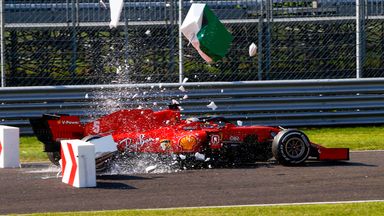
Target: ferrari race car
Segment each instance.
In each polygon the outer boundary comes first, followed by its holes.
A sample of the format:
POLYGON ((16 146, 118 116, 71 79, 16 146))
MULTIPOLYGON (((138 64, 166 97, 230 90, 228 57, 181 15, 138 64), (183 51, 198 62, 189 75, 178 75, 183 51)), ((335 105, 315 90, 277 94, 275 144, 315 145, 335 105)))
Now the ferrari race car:
POLYGON ((80 139, 96 144, 96 166, 99 170, 106 166, 106 163, 113 155, 131 153, 139 154, 143 153, 156 154, 165 156, 171 155, 178 161, 184 161, 214 164, 231 164, 252 163, 258 161, 266 161, 273 157, 282 165, 296 165, 304 163, 308 158, 319 160, 349 160, 349 148, 328 148, 312 143, 304 133, 295 129, 285 129, 280 127, 260 126, 238 126, 221 117, 208 117, 181 119, 180 111, 177 105, 171 105, 168 109, 157 111, 146 109, 134 109, 117 111, 87 123, 81 123, 79 116, 46 114, 39 118, 30 119, 33 131, 39 140, 44 143, 44 149, 51 161, 58 166, 60 158, 60 141, 66 139, 80 139), (104 148, 109 150, 98 150, 104 148))

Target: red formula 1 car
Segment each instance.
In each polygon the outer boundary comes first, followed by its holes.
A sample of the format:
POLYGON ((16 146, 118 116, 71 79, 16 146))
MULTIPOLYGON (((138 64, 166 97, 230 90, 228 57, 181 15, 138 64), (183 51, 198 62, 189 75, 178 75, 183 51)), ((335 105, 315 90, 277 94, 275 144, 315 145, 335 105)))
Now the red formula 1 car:
MULTIPOLYGON (((151 153, 162 155, 176 155, 179 160, 188 160, 192 162, 200 161, 212 163, 226 163, 235 164, 269 160, 273 156, 281 165, 295 165, 304 163, 309 158, 320 160, 349 160, 349 148, 328 148, 312 143, 303 132, 293 129, 284 129, 280 127, 258 126, 238 126, 221 117, 210 117, 182 119, 177 105, 171 105, 168 109, 157 111, 146 109, 121 110, 110 114, 88 123, 81 123, 79 117, 67 115, 50 115, 46 114, 41 117, 30 120, 34 132, 38 139, 44 143, 46 152, 53 163, 58 164, 60 157, 60 140, 67 139, 81 139, 92 142, 97 141, 103 145, 110 145, 115 146, 116 152, 151 153)), ((103 162, 112 154, 103 154, 97 159, 97 167, 103 166, 103 162)))

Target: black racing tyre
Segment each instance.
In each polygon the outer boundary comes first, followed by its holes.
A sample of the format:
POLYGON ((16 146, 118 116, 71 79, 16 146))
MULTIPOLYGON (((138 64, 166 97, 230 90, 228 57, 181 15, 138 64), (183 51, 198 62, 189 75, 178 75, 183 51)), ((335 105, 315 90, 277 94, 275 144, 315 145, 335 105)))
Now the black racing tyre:
POLYGON ((48 159, 55 165, 58 166, 60 166, 59 160, 61 159, 61 155, 60 152, 47 152, 48 159))
POLYGON ((301 164, 305 162, 309 156, 310 150, 310 143, 308 137, 302 132, 298 130, 288 129, 290 130, 284 130, 280 131, 274 139, 272 145, 272 151, 273 155, 277 161, 281 164, 286 165, 297 165, 301 164))

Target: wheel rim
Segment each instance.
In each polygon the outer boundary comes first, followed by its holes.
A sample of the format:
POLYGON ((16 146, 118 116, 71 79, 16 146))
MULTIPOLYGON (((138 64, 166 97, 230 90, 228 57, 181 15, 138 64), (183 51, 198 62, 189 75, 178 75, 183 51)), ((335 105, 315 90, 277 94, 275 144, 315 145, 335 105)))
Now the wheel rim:
POLYGON ((288 157, 295 159, 302 157, 305 152, 305 146, 306 146, 304 142, 301 138, 295 137, 288 139, 285 146, 285 150, 286 152, 288 157))

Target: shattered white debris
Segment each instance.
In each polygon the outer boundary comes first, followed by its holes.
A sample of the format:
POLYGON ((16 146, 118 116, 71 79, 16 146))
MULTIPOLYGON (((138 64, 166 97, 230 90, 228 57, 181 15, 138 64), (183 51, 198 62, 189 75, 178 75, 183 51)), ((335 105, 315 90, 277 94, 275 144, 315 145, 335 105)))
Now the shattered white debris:
POLYGON ((172 104, 179 104, 179 102, 177 100, 173 99, 172 100, 172 104))
POLYGON ((149 166, 145 169, 146 173, 149 173, 154 171, 157 167, 157 165, 151 165, 153 166, 149 166))
POLYGON ((88 99, 89 98, 88 94, 89 93, 85 94, 85 98, 88 99))
POLYGON ((144 33, 148 36, 152 35, 151 34, 151 32, 152 31, 148 30, 144 33))
POLYGON ((179 154, 179 158, 182 160, 185 160, 186 158, 186 156, 182 154, 179 154))
POLYGON ((184 95, 183 98, 184 100, 188 99, 188 95, 184 95))
POLYGON ((185 92, 186 91, 184 87, 182 86, 180 86, 179 89, 180 91, 185 92))
POLYGON ((100 6, 104 9, 107 9, 107 7, 105 3, 101 0, 99 2, 100 6))
POLYGON ((205 161, 205 155, 198 152, 196 152, 195 155, 195 159, 199 161, 205 161))
POLYGON ((242 126, 243 124, 244 123, 240 120, 237 120, 237 124, 238 126, 242 126))
POLYGON ((257 47, 255 43, 252 43, 249 47, 249 56, 252 57, 256 55, 257 53, 257 47))
POLYGON ((217 105, 212 101, 211 103, 207 105, 207 107, 213 109, 211 110, 216 110, 217 109, 217 105))
POLYGON ((184 78, 182 83, 186 83, 188 80, 188 78, 186 77, 184 78))
POLYGON ((110 28, 116 28, 120 19, 121 14, 123 7, 124 1, 122 0, 110 0, 109 5, 110 3, 110 13, 111 19, 110 24, 110 28))
POLYGON ((120 74, 121 70, 121 67, 120 66, 116 68, 116 74, 120 74))

